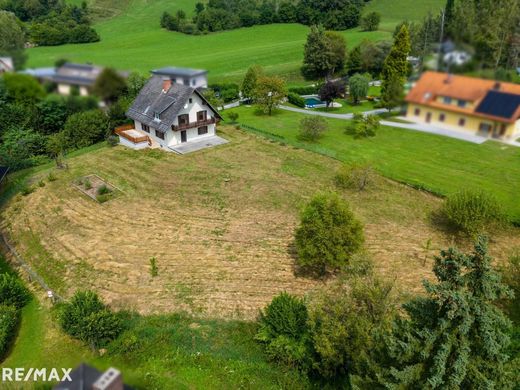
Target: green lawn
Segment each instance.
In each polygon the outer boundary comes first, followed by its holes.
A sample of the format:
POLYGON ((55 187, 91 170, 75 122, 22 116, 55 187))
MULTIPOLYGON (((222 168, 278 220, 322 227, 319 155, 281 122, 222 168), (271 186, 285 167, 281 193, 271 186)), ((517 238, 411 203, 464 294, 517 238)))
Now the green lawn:
POLYGON ((343 114, 363 112, 373 110, 376 108, 377 102, 363 101, 358 104, 353 104, 349 101, 344 99, 339 99, 334 101, 343 105, 340 107, 318 108, 314 110, 318 111, 339 114, 343 114))
MULTIPOLYGON (((159 23, 161 14, 166 10, 172 12, 182 8, 190 15, 193 11, 196 0, 120 0, 89 0, 96 19, 95 27, 103 40, 97 43, 34 48, 29 50, 28 67, 51 66, 57 59, 64 58, 74 61, 93 63, 146 73, 152 69, 167 65, 173 65, 204 68, 209 70, 210 81, 228 80, 237 81, 241 79, 249 66, 256 63, 265 67, 268 73, 284 75, 291 83, 302 82, 299 70, 303 56, 303 48, 309 27, 296 24, 284 24, 260 26, 198 36, 190 36, 161 29, 159 23)), ((382 31, 370 32, 361 32, 356 29, 342 32, 350 49, 365 39, 373 40, 388 39, 393 26, 403 18, 418 20, 440 0, 432 0, 411 4, 410 0, 375 0, 366 8, 378 10, 383 16, 382 31)), ((76 3, 80 0, 70 0, 76 3)))
POLYGON ((422 0, 418 1, 414 0, 372 0, 366 5, 364 13, 375 11, 380 13, 382 16, 380 27, 381 30, 393 32, 395 25, 403 20, 416 21, 420 21, 430 12, 436 14, 444 7, 446 0, 422 0))
POLYGON ((386 127, 381 128, 376 137, 367 139, 354 139, 344 133, 347 121, 329 119, 330 129, 317 144, 302 143, 297 140, 299 122, 304 115, 285 111, 278 111, 271 117, 257 114, 254 108, 241 107, 234 110, 240 115, 239 122, 268 133, 284 142, 294 144, 329 156, 345 162, 361 162, 370 164, 387 177, 440 194, 449 194, 464 188, 484 189, 492 193, 502 202, 511 218, 520 222, 520 204, 518 196, 520 185, 520 149, 491 141, 478 145, 445 137, 386 127))

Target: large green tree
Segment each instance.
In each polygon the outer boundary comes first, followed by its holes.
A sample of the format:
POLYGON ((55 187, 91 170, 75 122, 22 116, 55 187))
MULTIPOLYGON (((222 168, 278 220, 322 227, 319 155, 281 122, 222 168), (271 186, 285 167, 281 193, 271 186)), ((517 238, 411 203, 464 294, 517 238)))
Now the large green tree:
POLYGON ((26 59, 24 52, 25 36, 24 32, 21 26, 21 23, 13 13, 0 10, 0 56, 9 56, 13 58, 14 64, 17 69, 23 67, 26 59))
POLYGON ((262 67, 258 65, 251 65, 248 69, 244 78, 241 86, 241 90, 243 98, 250 99, 253 97, 255 90, 257 86, 258 79, 262 77, 264 73, 262 67))
POLYGON ((301 69, 303 75, 308 79, 319 79, 327 77, 337 72, 342 70, 345 64, 346 56, 346 43, 343 37, 337 33, 327 32, 320 26, 312 26, 308 35, 304 50, 304 56, 303 65, 301 69))
POLYGON ((390 109, 395 107, 402 98, 404 85, 408 72, 408 62, 407 58, 411 49, 409 31, 407 25, 404 24, 394 39, 394 43, 383 65, 382 74, 382 81, 381 96, 383 107, 390 109))
POLYGON ((126 92, 127 88, 126 80, 115 70, 111 68, 105 68, 98 76, 93 87, 93 92, 102 99, 108 102, 114 102, 122 95, 126 92))
POLYGON ((386 372, 386 386, 410 389, 415 388, 444 389, 502 389, 513 388, 506 364, 508 360, 507 349, 509 342, 508 331, 511 323, 496 305, 497 301, 510 296, 511 292, 501 281, 500 275, 493 269, 487 249, 487 240, 481 237, 477 240, 473 254, 465 254, 453 249, 441 252, 440 256, 435 258, 434 272, 437 282, 423 282, 427 296, 416 298, 403 306, 409 316, 397 321, 393 335, 388 343, 392 368, 386 372))
POLYGON ((271 115, 274 108, 282 102, 287 95, 287 91, 285 82, 282 78, 275 76, 272 77, 262 76, 257 81, 253 96, 255 101, 267 114, 271 115))

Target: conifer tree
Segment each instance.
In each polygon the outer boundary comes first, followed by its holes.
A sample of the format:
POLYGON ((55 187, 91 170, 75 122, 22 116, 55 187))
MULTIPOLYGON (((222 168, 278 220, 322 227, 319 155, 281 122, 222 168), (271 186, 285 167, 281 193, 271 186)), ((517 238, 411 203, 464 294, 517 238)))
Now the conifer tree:
POLYGON ((319 26, 312 26, 307 38, 304 50, 304 56, 303 65, 301 71, 305 78, 312 79, 323 78, 327 76, 333 67, 329 51, 327 38, 323 27, 319 26))
POLYGON ((456 389, 494 389, 512 388, 512 383, 507 368, 508 357, 506 350, 509 344, 508 330, 510 326, 510 321, 495 304, 500 299, 511 296, 511 292, 501 281, 500 275, 491 267, 491 259, 487 252, 487 240, 479 236, 472 254, 465 254, 453 249, 441 252, 440 256, 436 257, 433 270, 438 283, 424 282, 427 297, 415 299, 404 305, 410 319, 401 319, 396 322, 394 331, 387 344, 390 358, 395 363, 387 372, 385 386, 403 388, 456 389))
POLYGON ((381 95, 383 106, 389 110, 397 105, 403 94, 403 86, 408 73, 408 62, 407 58, 410 52, 411 48, 409 31, 407 25, 403 24, 395 38, 394 43, 384 63, 382 73, 382 86, 381 95))

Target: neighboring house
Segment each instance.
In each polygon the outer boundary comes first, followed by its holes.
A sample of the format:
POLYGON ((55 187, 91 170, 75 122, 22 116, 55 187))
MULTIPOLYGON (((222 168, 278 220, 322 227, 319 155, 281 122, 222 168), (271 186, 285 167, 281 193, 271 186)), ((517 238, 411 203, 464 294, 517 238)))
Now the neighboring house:
POLYGON ((450 65, 462 66, 470 61, 472 57, 471 54, 468 53, 464 51, 459 50, 455 50, 445 54, 443 58, 445 64, 450 65))
POLYGON ((413 121, 423 123, 430 123, 440 127, 475 133, 482 136, 507 139, 512 139, 520 135, 520 85, 516 84, 429 71, 424 73, 409 92, 406 98, 408 104, 407 117, 413 121))
POLYGON ((191 87, 196 88, 208 88, 207 73, 209 73, 205 70, 187 68, 173 67, 164 67, 166 68, 157 69, 152 71, 152 74, 169 78, 173 83, 191 87))
POLYGON ((0 57, 0 74, 14 71, 14 67, 12 58, 10 57, 0 57))
MULTIPOLYGON (((78 94, 82 96, 89 96, 97 78, 104 68, 99 66, 88 64, 65 63, 60 68, 42 68, 30 69, 21 72, 34 76, 41 82, 49 82, 57 84, 57 92, 62 95, 71 95, 74 88, 77 89, 78 94)), ((122 77, 127 78, 128 72, 118 72, 122 77)))
POLYGON ((88 365, 83 363, 75 369, 69 374, 71 380, 66 380, 54 386, 52 390, 133 390, 130 386, 124 384, 121 372, 114 368, 110 368, 103 373, 88 365))
POLYGON ((183 144, 212 138, 225 141, 216 136, 216 126, 221 117, 217 110, 213 108, 199 90, 191 86, 187 86, 173 82, 172 78, 167 76, 154 74, 143 88, 127 112, 127 116, 134 120, 134 129, 123 129, 117 133, 120 137, 121 144, 137 149, 148 147, 158 147, 173 151, 179 151, 174 148, 183 144))

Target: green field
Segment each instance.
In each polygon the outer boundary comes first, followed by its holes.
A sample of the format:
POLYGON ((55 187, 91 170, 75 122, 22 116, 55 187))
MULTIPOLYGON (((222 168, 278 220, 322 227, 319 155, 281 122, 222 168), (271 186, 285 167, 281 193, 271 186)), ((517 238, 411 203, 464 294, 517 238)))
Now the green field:
POLYGON ((292 143, 346 162, 361 162, 371 164, 385 176, 420 188, 424 188, 438 194, 446 195, 465 188, 483 189, 490 192, 499 199, 515 221, 520 221, 520 204, 518 200, 518 190, 520 186, 520 152, 518 148, 491 141, 478 145, 445 137, 400 129, 384 127, 380 130, 376 137, 367 139, 355 139, 343 133, 348 122, 329 118, 330 129, 317 144, 301 144, 297 139, 299 122, 304 115, 280 110, 272 117, 257 114, 254 108, 241 107, 233 110, 240 115, 238 122, 270 133, 282 137, 284 142, 292 143))
MULTIPOLYGON (((209 69, 210 81, 224 80, 239 81, 250 64, 259 64, 265 67, 268 73, 284 75, 291 82, 301 81, 299 70, 303 56, 303 48, 309 27, 295 24, 282 24, 259 26, 200 36, 190 36, 161 29, 159 25, 160 16, 164 10, 174 11, 181 8, 191 13, 196 0, 179 0, 175 1, 159 0, 150 1, 144 0, 90 0, 96 17, 105 17, 94 24, 102 39, 99 43, 35 48, 29 50, 28 67, 51 66, 57 59, 64 58, 74 61, 93 63, 146 73, 152 69, 167 65, 187 66, 209 69)), ((390 38, 391 27, 399 21, 398 16, 402 8, 406 18, 418 20, 428 11, 429 6, 410 6, 410 0, 402 0, 390 2, 386 0, 375 0, 367 9, 376 8, 383 16, 383 31, 369 32, 362 32, 356 29, 343 32, 350 49, 364 39, 377 40, 390 38)), ((428 0, 428 4, 441 3, 441 0, 428 0)))

